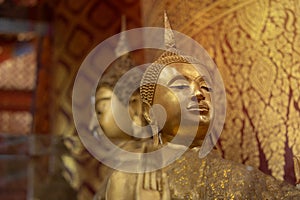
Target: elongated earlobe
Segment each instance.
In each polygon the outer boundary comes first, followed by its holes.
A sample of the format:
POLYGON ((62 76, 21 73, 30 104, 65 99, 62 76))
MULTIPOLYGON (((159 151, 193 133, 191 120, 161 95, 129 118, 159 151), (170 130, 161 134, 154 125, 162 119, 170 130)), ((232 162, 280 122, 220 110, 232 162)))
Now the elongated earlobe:
POLYGON ((151 106, 146 103, 143 102, 142 105, 143 111, 143 115, 148 124, 152 125, 151 124, 153 123, 153 119, 151 119, 150 114, 150 112, 151 106))
POLYGON ((143 115, 146 121, 147 121, 151 128, 152 133, 153 141, 154 146, 158 146, 160 142, 158 130, 158 125, 156 120, 155 117, 150 114, 151 108, 151 106, 149 104, 143 103, 143 115))

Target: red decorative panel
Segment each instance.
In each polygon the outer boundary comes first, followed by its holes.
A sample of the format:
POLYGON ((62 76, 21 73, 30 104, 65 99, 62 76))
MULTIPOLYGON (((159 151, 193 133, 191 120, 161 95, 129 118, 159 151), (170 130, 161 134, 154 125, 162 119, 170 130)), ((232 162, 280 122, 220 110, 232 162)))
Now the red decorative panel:
POLYGON ((36 77, 36 66, 37 68, 36 59, 36 55, 35 51, 30 53, 26 54, 19 57, 12 58, 0 63, 0 89, 11 90, 30 90, 34 89, 35 85, 36 77))
POLYGON ((32 122, 33 118, 31 113, 30 112, 22 111, 15 112, 7 111, 0 111, 0 132, 4 133, 15 134, 29 134, 31 131, 32 122))

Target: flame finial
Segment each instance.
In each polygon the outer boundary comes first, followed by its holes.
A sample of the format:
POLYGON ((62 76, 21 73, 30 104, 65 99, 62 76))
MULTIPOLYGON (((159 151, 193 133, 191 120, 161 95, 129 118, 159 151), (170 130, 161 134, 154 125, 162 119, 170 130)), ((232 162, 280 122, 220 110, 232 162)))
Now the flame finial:
POLYGON ((124 15, 122 15, 121 22, 121 31, 119 40, 117 46, 115 50, 115 53, 116 57, 119 57, 123 55, 128 52, 129 52, 129 49, 126 36, 126 16, 124 15))
POLYGON ((174 34, 171 28, 171 27, 166 11, 164 11, 164 26, 165 30, 164 37, 165 47, 168 49, 172 48, 176 48, 175 39, 174 34))

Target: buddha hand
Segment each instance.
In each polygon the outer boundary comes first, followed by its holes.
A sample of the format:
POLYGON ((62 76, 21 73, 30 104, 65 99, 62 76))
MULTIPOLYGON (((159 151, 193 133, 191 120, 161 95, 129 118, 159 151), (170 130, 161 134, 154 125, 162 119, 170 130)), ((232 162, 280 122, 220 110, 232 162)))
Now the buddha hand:
POLYGON ((156 199, 161 200, 170 200, 170 193, 168 179, 166 173, 163 173, 160 169, 160 171, 151 172, 143 173, 138 174, 136 188, 136 200, 152 200, 156 199))

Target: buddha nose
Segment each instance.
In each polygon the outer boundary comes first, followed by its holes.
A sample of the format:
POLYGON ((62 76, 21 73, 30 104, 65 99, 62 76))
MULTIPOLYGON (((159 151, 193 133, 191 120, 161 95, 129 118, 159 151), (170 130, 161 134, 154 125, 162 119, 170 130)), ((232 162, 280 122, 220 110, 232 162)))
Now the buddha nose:
POLYGON ((198 102, 206 99, 205 98, 205 97, 202 90, 200 90, 202 89, 196 86, 194 86, 192 92, 192 100, 194 101, 198 101, 198 102))

